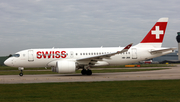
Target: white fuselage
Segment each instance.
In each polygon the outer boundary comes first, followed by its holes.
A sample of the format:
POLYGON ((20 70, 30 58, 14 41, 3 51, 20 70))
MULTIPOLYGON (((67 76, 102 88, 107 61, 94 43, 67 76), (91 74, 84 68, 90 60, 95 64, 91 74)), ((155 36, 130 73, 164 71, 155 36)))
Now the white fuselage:
MULTIPOLYGON (((8 66, 17 67, 25 67, 23 68, 31 67, 29 68, 36 67, 51 67, 56 66, 56 63, 53 63, 53 61, 67 60, 71 60, 72 61, 77 62, 76 59, 86 58, 89 57, 106 54, 115 52, 119 51, 123 49, 123 47, 114 47, 110 48, 61 48, 53 49, 55 48, 49 49, 30 49, 21 51, 16 53, 17 54, 21 55, 17 57, 11 57, 7 60, 6 61, 6 65, 8 62, 8 66)), ((159 50, 164 48, 158 48, 154 49, 150 48, 140 48, 133 46, 135 47, 132 47, 126 52, 114 55, 109 58, 105 58, 100 61, 96 62, 93 66, 115 65, 120 65, 138 62, 139 61, 150 59, 156 57, 167 54, 173 52, 171 51, 167 51, 162 53, 158 53, 154 54, 150 53, 151 50, 159 50)), ((83 65, 83 62, 79 62, 80 64, 82 63, 83 65)))

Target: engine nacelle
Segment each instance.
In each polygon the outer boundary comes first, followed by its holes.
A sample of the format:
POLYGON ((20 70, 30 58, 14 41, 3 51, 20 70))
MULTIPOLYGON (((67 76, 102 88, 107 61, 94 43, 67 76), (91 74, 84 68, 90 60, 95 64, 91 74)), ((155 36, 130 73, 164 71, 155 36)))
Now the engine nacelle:
POLYGON ((58 61, 56 62, 56 66, 57 67, 53 68, 52 69, 53 72, 62 73, 74 73, 76 69, 76 63, 72 61, 58 61))

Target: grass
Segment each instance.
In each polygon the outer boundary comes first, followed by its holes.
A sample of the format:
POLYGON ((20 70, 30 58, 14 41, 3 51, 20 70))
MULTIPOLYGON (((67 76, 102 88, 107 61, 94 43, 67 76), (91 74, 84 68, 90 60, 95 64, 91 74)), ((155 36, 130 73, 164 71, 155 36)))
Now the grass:
MULTIPOLYGON (((154 68, 150 69, 106 69, 100 70, 102 69, 98 70, 92 70, 93 73, 102 73, 117 72, 128 72, 143 71, 148 71, 155 70, 159 70, 170 69, 168 68, 154 68)), ((56 72, 48 71, 50 70, 44 71, 45 70, 35 71, 30 71, 32 70, 28 71, 25 70, 23 73, 26 75, 30 75, 41 74, 57 74, 56 72)), ((1 70, 0 73, 0 75, 17 75, 21 72, 18 70, 14 70, 16 71, 12 70, 5 70, 7 71, 1 70)), ((77 70, 76 73, 81 73, 81 70, 77 70)))
MULTIPOLYGON (((23 71, 23 74, 26 75, 30 75, 43 74, 57 74, 57 73, 50 71, 23 71)), ((19 75, 20 71, 18 70, 16 71, 0 71, 0 75, 19 75)))
POLYGON ((55 102, 108 102, 179 102, 180 100, 180 80, 163 80, 159 81, 130 81, 98 82, 87 82, 65 83, 50 83, 28 84, 1 84, 0 87, 0 101, 3 102, 50 102, 48 101, 55 102))
MULTIPOLYGON (((93 70, 93 69, 92 67, 93 73, 101 73, 116 72, 130 72, 141 71, 145 71, 158 70, 169 69, 167 68, 159 68, 143 69, 135 69, 137 68, 132 69, 125 68, 124 65, 120 66, 107 66, 99 67, 99 70, 93 70), (105 69, 101 70, 101 68, 124 68, 126 69, 105 69)), ((54 72, 52 72, 49 70, 52 68, 46 68, 48 69, 42 68, 25 68, 25 69, 23 73, 27 75, 42 74, 58 74, 54 72), (29 71, 26 71, 27 70, 29 71)), ((17 69, 19 68, 10 67, 6 66, 0 66, 0 75, 17 75, 21 72, 17 69)), ((169 65, 165 64, 142 64, 141 67, 137 67, 139 68, 144 67, 171 67, 176 65, 167 64, 169 65)), ((82 71, 78 70, 77 69, 76 73, 80 73, 82 71)))
MULTIPOLYGON (((0 71, 5 70, 18 70, 18 68, 11 67, 5 66, 0 66, 0 71)), ((44 68, 25 68, 25 70, 47 70, 44 68)), ((48 68, 46 69, 50 69, 52 68, 48 68)))
MULTIPOLYGON (((50 102, 48 101, 55 102, 109 102, 180 102, 180 80, 152 80, 150 81, 123 81, 101 82, 86 82, 64 83, 49 83, 27 84, 0 84, 0 102, 50 102)), ((105 69, 93 70, 93 73, 119 72, 144 71, 155 70, 167 69, 169 68, 162 68, 140 69, 130 69, 126 68, 128 69, 105 69)), ((4 67, 0 67, 0 75, 15 75, 19 74, 20 70, 19 72, 16 68, 7 67, 3 66, 4 67)), ((25 71, 28 69, 25 69, 24 74, 58 74, 50 71, 45 71, 45 69, 43 68, 33 68, 33 70, 41 70, 39 71, 25 71)), ((78 74, 81 71, 77 71, 78 74)), ((116 67, 111 67, 114 68, 118 68, 116 67)))
MULTIPOLYGON (((175 67, 177 65, 171 64, 138 64, 138 65, 142 66, 138 68, 145 67, 175 67)), ((125 68, 125 65, 119 65, 115 66, 106 66, 96 67, 99 68, 125 68)), ((132 65, 133 65, 133 64, 132 63, 132 65)))
MULTIPOLYGON (((96 70, 92 70, 93 73, 107 73, 110 72, 108 73, 115 72, 131 72, 142 71, 146 71, 159 70, 170 69, 168 68, 153 68, 151 69, 110 69, 96 70)), ((76 71, 80 73, 80 70, 76 71)))
MULTIPOLYGON (((174 67, 177 65, 171 64, 139 64, 142 66, 137 68, 146 67, 174 67)), ((108 66, 94 67, 97 68, 125 68, 125 65, 120 65, 116 66, 108 66)), ((0 66, 0 71, 3 70, 17 70, 18 68, 11 67, 5 66, 0 66)), ((25 70, 47 70, 44 68, 25 68, 25 70)), ((48 68, 46 69, 50 69, 52 68, 48 68)))

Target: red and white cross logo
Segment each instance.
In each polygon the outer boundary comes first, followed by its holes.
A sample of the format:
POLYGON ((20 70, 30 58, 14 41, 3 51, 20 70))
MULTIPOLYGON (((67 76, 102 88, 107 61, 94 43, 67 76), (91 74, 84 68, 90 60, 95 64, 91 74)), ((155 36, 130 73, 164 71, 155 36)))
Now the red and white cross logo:
POLYGON ((163 30, 161 30, 160 31, 159 26, 155 26, 156 28, 156 29, 151 31, 151 33, 156 35, 156 39, 160 39, 160 34, 163 34, 163 30))

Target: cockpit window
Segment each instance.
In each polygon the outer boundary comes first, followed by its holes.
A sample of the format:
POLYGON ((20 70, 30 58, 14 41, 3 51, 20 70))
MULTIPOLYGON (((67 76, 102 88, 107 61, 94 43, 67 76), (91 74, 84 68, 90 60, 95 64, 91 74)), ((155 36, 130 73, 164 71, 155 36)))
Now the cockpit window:
POLYGON ((10 57, 20 57, 20 54, 14 54, 10 57))

